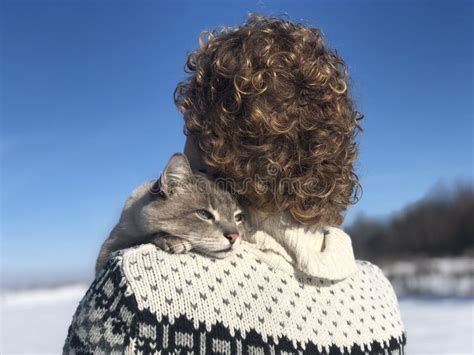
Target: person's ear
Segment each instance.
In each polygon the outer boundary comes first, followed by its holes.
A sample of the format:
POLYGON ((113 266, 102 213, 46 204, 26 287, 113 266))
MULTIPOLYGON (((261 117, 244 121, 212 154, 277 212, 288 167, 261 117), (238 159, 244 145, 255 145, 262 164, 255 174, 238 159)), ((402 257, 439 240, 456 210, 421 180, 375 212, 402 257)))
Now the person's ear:
POLYGON ((166 195, 170 195, 186 182, 193 174, 188 160, 184 154, 180 153, 176 153, 172 155, 158 181, 153 186, 159 184, 159 190, 166 195))
POLYGON ((206 167, 202 160, 202 153, 195 138, 191 136, 187 136, 185 143, 184 149, 184 153, 188 160, 190 164, 191 168, 193 172, 199 172, 206 173, 206 167))

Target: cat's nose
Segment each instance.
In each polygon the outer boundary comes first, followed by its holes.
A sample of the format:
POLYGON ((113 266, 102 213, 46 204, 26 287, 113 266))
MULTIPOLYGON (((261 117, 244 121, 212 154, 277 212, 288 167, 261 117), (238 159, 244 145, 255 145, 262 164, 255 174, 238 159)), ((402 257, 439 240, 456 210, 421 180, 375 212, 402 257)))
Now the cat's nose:
POLYGON ((233 233, 226 234, 225 236, 230 242, 232 244, 236 241, 239 235, 237 232, 233 232, 233 233))

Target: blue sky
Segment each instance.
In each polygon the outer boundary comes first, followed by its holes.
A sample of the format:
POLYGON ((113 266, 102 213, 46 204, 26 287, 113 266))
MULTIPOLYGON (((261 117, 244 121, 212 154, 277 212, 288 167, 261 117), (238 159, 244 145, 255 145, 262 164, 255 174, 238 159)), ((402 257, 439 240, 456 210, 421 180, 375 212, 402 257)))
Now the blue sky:
POLYGON ((361 154, 356 168, 364 189, 361 201, 348 209, 347 223, 361 212, 374 216, 384 216, 423 196, 439 181, 450 184, 459 179, 472 180, 473 135, 472 110, 473 54, 472 4, 468 1, 365 1, 341 2, 319 1, 203 1, 199 3, 179 1, 6 1, 1 4, 1 200, 2 266, 5 279, 65 278, 92 273, 94 261, 100 245, 116 222, 124 201, 131 190, 145 180, 158 176, 168 157, 183 148, 182 117, 173 104, 172 93, 177 83, 185 77, 183 69, 187 53, 198 46, 197 38, 200 31, 222 25, 237 25, 243 22, 248 11, 272 15, 286 14, 295 21, 304 21, 323 30, 329 44, 346 60, 352 80, 353 95, 365 118, 362 122, 364 130, 358 137, 361 154))

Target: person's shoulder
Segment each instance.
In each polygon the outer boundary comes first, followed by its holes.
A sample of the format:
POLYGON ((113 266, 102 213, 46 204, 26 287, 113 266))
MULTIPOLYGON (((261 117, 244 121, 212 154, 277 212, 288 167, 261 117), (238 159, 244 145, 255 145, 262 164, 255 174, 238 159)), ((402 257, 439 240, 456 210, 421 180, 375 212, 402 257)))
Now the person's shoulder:
POLYGON ((177 285, 184 283, 184 279, 188 279, 188 285, 190 285, 190 279, 204 279, 212 276, 216 270, 225 270, 226 274, 230 275, 231 269, 238 270, 241 265, 251 263, 261 263, 256 256, 249 252, 249 248, 247 245, 241 246, 234 253, 227 257, 222 259, 216 258, 191 251, 192 252, 181 254, 174 254, 164 251, 152 244, 143 244, 114 253, 113 258, 119 259, 123 275, 129 284, 136 290, 146 288, 155 291, 155 286, 158 282, 168 284, 177 285))
MULTIPOLYGON (((114 289, 122 290, 124 300, 134 303, 134 309, 128 305, 126 309, 134 314, 136 332, 143 328, 163 323, 168 331, 190 329, 208 334, 228 334, 227 339, 232 339, 239 333, 239 342, 244 343, 249 332, 261 338, 261 343, 278 347, 278 339, 285 344, 300 344, 311 352, 318 347, 350 347, 354 349, 391 350, 402 349, 406 342, 405 333, 396 296, 392 286, 379 267, 371 262, 356 260, 357 269, 352 275, 342 280, 332 280, 296 274, 271 267, 252 249, 244 243, 235 253, 223 259, 217 259, 191 252, 186 254, 170 254, 150 244, 140 245, 115 253, 99 277, 100 293, 115 299, 114 289)), ((96 299, 102 301, 102 296, 96 299)))
POLYGON ((373 299, 375 298, 387 300, 387 303, 398 315, 399 309, 398 299, 394 288, 390 281, 378 265, 369 261, 356 259, 357 271, 350 277, 343 281, 343 285, 352 282, 358 285, 359 289, 364 293, 368 295, 369 299, 373 299))
POLYGON ((391 284, 390 283, 382 269, 376 264, 367 260, 357 259, 356 258, 357 271, 356 275, 357 274, 361 277, 370 277, 370 276, 377 279, 378 281, 391 284))
MULTIPOLYGON (((259 258, 249 251, 253 249, 249 243, 241 243, 238 249, 228 256, 224 258, 217 258, 192 251, 187 253, 179 254, 175 254, 164 251, 150 243, 151 244, 142 244, 118 251, 113 254, 112 258, 118 258, 127 277, 133 276, 139 270, 142 274, 146 274, 153 270, 156 271, 162 270, 171 271, 179 266, 179 270, 173 272, 184 272, 192 266, 203 265, 220 265, 218 266, 234 265, 240 262, 247 262, 251 259, 256 261, 259 258)), ((204 267, 205 271, 208 268, 204 267)))
POLYGON ((361 303, 374 309, 374 302, 380 302, 380 312, 383 319, 391 318, 391 326, 396 323, 396 327, 405 333, 405 328, 401 315, 399 301, 394 287, 381 268, 376 264, 366 260, 356 260, 357 267, 358 271, 349 278, 343 282, 348 285, 352 282, 356 285, 361 303))
POLYGON ((136 338, 137 328, 131 321, 130 314, 138 314, 138 305, 122 270, 123 252, 114 253, 89 287, 79 304, 73 316, 63 348, 63 354, 102 353, 133 353, 134 344, 132 339, 136 338), (109 331, 112 323, 115 331, 109 331))
POLYGON ((181 254, 174 254, 164 251, 150 243, 151 244, 142 244, 115 252, 113 257, 120 259, 120 262, 123 273, 129 282, 134 283, 139 282, 143 284, 147 282, 153 283, 157 275, 164 275, 167 282, 166 276, 173 278, 178 278, 174 281, 178 282, 184 277, 198 275, 202 272, 206 273, 211 269, 220 269, 232 267, 237 269, 240 264, 244 264, 250 262, 255 262, 258 258, 249 252, 249 248, 246 244, 240 247, 227 257, 221 259, 199 253, 193 251, 181 254))
POLYGON ((388 292, 396 298, 395 291, 390 281, 386 276, 381 268, 376 264, 366 260, 357 259, 356 262, 357 268, 357 272, 353 274, 353 278, 360 281, 362 283, 366 283, 375 286, 368 289, 382 292, 386 294, 388 292))

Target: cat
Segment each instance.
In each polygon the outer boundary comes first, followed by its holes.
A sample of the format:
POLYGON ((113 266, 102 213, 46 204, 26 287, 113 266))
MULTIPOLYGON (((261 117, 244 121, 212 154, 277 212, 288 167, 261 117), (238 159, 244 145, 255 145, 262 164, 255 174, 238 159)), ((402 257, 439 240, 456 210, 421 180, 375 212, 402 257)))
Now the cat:
POLYGON ((95 270, 97 275, 106 263, 112 252, 145 243, 152 243, 161 249, 173 253, 185 253, 192 250, 218 258, 223 258, 231 254, 239 245, 240 237, 244 232, 243 222, 244 218, 243 212, 230 193, 222 189, 214 182, 201 173, 193 173, 188 160, 183 153, 175 153, 169 160, 159 179, 147 182, 135 189, 127 200, 123 209, 118 223, 113 229, 109 236, 103 243, 97 258, 95 270))

